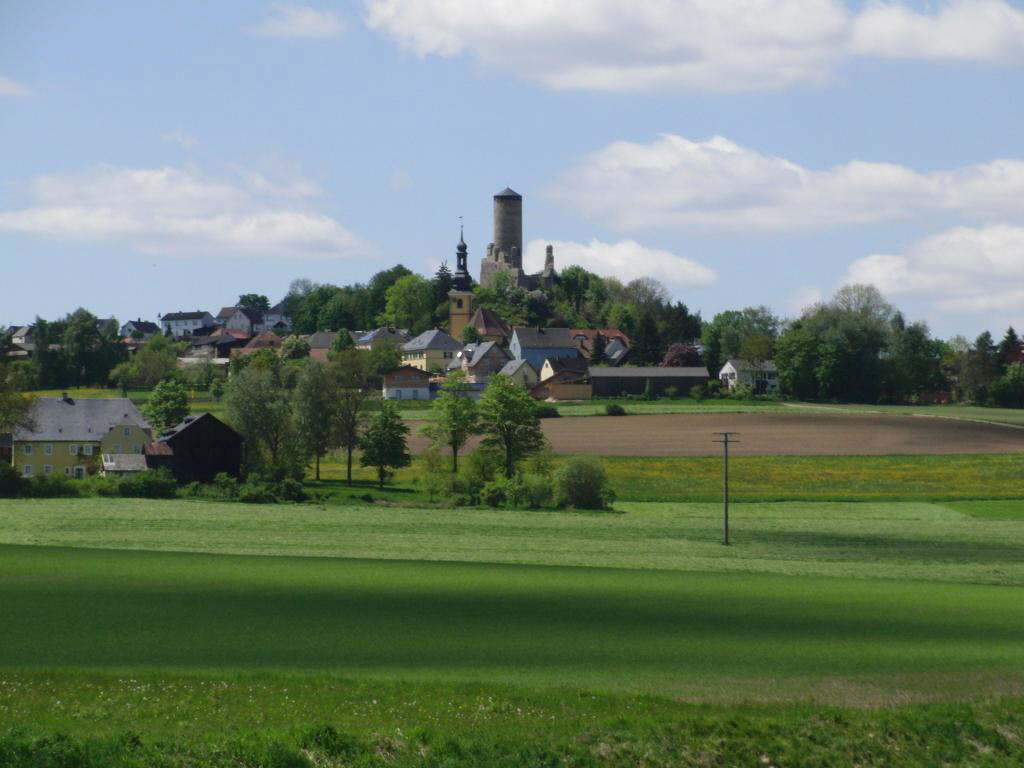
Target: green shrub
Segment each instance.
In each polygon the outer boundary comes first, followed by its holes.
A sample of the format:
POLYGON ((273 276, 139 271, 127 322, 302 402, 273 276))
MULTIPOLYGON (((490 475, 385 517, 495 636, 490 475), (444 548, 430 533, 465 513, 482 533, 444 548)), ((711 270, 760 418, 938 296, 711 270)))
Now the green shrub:
POLYGON ((21 487, 21 495, 31 498, 43 498, 76 497, 81 495, 80 482, 63 475, 52 474, 28 478, 21 487))
POLYGON ((301 482, 291 477, 287 477, 270 484, 268 488, 273 497, 277 500, 282 501, 290 501, 295 502, 308 500, 308 496, 305 491, 301 482))
POLYGON ((624 407, 617 403, 608 403, 605 407, 605 414, 609 416, 621 416, 626 415, 626 411, 624 407))
POLYGON ((177 484, 172 474, 165 467, 127 475, 118 481, 118 492, 122 497, 145 498, 175 498, 177 494, 177 484))
POLYGON ((456 501, 461 504, 478 504, 481 500, 481 494, 484 486, 502 473, 504 464, 503 458, 499 451, 486 447, 481 447, 468 454, 460 463, 460 467, 453 483, 453 491, 457 494, 456 501))
POLYGON ((670 399, 677 399, 680 393, 679 388, 673 385, 671 385, 667 387, 666 386, 663 392, 664 396, 670 399))
POLYGON ((601 461, 594 457, 572 457, 556 472, 556 500, 559 506, 568 506, 580 509, 601 509, 608 508, 614 500, 614 492, 607 487, 607 478, 601 461))
POLYGON ((244 503, 272 503, 276 500, 274 496, 266 485, 257 481, 248 481, 238 486, 237 500, 244 503))
POLYGON ((226 473, 222 472, 215 475, 212 485, 216 490, 219 496, 226 499, 233 499, 237 497, 239 484, 237 479, 226 473))
POLYGON ((551 477, 545 474, 527 472, 516 476, 516 481, 509 489, 510 496, 509 501, 514 507, 534 509, 539 508, 550 502, 553 496, 553 485, 551 477))
POLYGON ((504 505, 509 496, 510 485, 515 481, 510 481, 500 475, 484 485, 481 490, 480 495, 483 502, 489 506, 494 507, 499 507, 504 505))
POLYGON ((753 399, 754 395, 753 390, 747 385, 740 383, 729 390, 728 395, 729 398, 735 400, 748 400, 753 399))
POLYGON ((94 475, 78 481, 86 494, 93 494, 103 497, 113 497, 119 495, 119 481, 117 477, 98 475, 94 475))
POLYGON ((7 463, 0 462, 0 497, 13 497, 21 494, 25 481, 15 467, 7 463))
POLYGON ((699 402, 703 400, 707 396, 707 391, 704 385, 697 384, 690 387, 689 392, 689 397, 699 402))

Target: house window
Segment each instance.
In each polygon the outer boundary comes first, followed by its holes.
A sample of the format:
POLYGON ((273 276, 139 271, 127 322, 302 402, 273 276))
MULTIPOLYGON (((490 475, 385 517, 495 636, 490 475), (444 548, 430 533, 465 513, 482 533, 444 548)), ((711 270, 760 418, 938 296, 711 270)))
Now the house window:
POLYGON ((28 443, 23 445, 23 453, 26 455, 31 455, 33 451, 32 445, 28 443))
POLYGON ((396 389, 395 392, 395 399, 402 399, 402 390, 400 389, 396 389))
POLYGON ((83 454, 87 456, 92 456, 92 450, 93 446, 90 444, 83 445, 83 454))
POLYGON ((137 454, 141 454, 142 452, 142 445, 140 444, 135 444, 133 447, 133 453, 137 454))
POLYGON ((44 464, 43 469, 44 474, 47 475, 51 474, 53 471, 53 466, 50 464, 44 464))
POLYGON ((131 428, 127 426, 126 425, 123 429, 123 435, 126 437, 130 437, 131 433, 131 428))
POLYGON ((412 393, 412 399, 418 399, 418 390, 413 388, 412 393))
POLYGON ((113 454, 118 454, 122 453, 121 446, 121 444, 113 444, 112 449, 113 454))
POLYGON ((53 443, 45 443, 44 446, 44 455, 53 455, 53 443))
POLYGON ((85 467, 81 466, 76 466, 74 469, 74 475, 76 479, 82 479, 85 475, 85 467))
POLYGON ((70 467, 66 467, 65 466, 64 471, 65 476, 70 476, 71 474, 71 469, 70 467))
POLYGON ((69 452, 69 455, 77 455, 78 451, 78 446, 75 444, 69 444, 68 448, 69 452))
POLYGON ((23 476, 28 477, 32 476, 32 465, 27 464, 23 466, 23 476))

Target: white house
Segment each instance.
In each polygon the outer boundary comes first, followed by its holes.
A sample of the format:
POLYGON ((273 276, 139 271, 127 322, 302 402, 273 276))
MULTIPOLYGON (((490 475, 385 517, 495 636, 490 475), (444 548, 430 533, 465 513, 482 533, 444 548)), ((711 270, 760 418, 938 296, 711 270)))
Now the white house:
POLYGON ((193 335, 197 330, 214 326, 214 317, 207 311, 195 311, 193 312, 181 312, 167 313, 160 318, 161 328, 164 335, 169 335, 175 338, 180 338, 193 335))
POLYGON ((732 389, 741 384, 747 386, 756 394, 763 394, 778 390, 778 373, 774 361, 767 361, 757 362, 734 359, 730 359, 723 366, 718 377, 723 386, 732 389))

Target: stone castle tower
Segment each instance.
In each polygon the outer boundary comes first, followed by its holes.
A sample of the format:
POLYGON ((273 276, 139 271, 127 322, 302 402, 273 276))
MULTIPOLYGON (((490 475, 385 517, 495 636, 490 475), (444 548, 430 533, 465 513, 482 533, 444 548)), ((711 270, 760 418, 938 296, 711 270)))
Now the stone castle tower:
POLYGON ((494 237, 493 242, 488 245, 486 254, 481 263, 480 284, 487 285, 498 272, 504 271, 512 274, 517 284, 529 290, 534 290, 544 285, 550 285, 556 278, 552 245, 547 246, 545 265, 543 272, 533 275, 524 274, 522 266, 523 236, 523 197, 507 186, 493 197, 493 215, 494 237))

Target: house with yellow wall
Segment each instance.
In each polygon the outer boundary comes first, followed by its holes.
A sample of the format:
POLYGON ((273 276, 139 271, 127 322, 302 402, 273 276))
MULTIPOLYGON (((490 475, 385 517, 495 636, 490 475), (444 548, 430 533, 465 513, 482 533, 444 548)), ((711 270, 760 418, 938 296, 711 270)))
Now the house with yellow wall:
POLYGON ((424 332, 402 345, 401 350, 403 364, 425 371, 445 371, 454 358, 457 352, 462 349, 462 345, 445 332, 437 329, 433 329, 424 332))
POLYGON ((130 454, 143 454, 146 444, 152 439, 149 425, 134 404, 126 398, 70 398, 66 394, 56 398, 38 398, 33 405, 34 429, 16 428, 12 434, 12 464, 23 477, 55 474, 79 478, 101 470, 103 455, 130 454))

